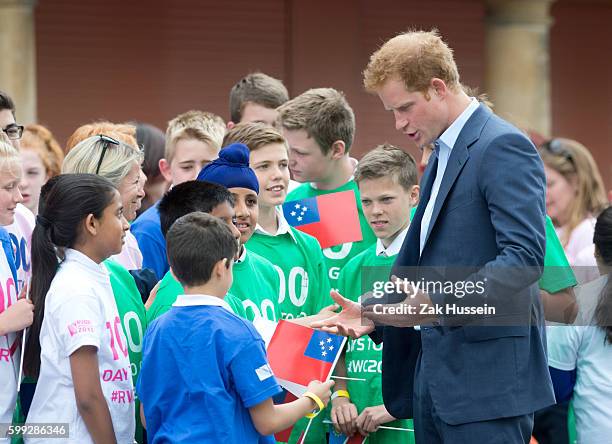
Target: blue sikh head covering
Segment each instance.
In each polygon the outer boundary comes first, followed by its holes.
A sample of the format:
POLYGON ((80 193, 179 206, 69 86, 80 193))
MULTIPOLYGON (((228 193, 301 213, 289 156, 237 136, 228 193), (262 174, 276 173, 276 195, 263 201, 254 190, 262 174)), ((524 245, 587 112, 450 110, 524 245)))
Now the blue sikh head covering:
POLYGON ((219 153, 219 157, 215 160, 204 167, 198 175, 197 180, 211 182, 230 188, 245 188, 250 189, 259 195, 259 186, 257 178, 254 172, 249 166, 249 150, 246 145, 238 143, 234 143, 222 149, 219 153))

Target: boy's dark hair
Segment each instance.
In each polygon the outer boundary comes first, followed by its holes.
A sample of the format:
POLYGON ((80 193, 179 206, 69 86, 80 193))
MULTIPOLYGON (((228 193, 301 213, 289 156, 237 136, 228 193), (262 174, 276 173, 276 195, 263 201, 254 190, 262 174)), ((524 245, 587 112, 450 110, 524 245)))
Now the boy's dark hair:
POLYGON ((260 72, 256 72, 247 75, 238 81, 231 89, 229 102, 230 112, 230 119, 235 123, 239 123, 242 117, 242 113, 247 102, 255 103, 264 107, 274 109, 287 102, 289 98, 287 89, 281 81, 265 74, 260 72))
POLYGON ((167 192, 161 200, 158 206, 162 234, 165 236, 170 228, 177 219, 190 213, 198 211, 200 212, 209 213, 216 207, 222 203, 227 202, 234 207, 234 199, 231 193, 224 187, 220 185, 204 181, 188 181, 175 186, 167 192))
POLYGON ((0 111, 3 110, 7 109, 11 111, 14 117, 15 117, 15 106, 13 101, 9 95, 3 91, 0 90, 0 111))
POLYGON ((355 181, 359 184, 360 181, 368 179, 376 179, 384 177, 391 177, 408 192, 413 186, 418 184, 417 171, 416 163, 413 157, 399 148, 387 143, 385 143, 368 152, 360 161, 355 172, 355 181))
POLYGON ((166 235, 168 262, 177 280, 184 286, 191 287, 204 284, 210 280, 215 263, 223 259, 227 259, 226 266, 229 266, 237 251, 238 245, 229 227, 221 220, 208 214, 200 212, 194 212, 178 218, 166 235))

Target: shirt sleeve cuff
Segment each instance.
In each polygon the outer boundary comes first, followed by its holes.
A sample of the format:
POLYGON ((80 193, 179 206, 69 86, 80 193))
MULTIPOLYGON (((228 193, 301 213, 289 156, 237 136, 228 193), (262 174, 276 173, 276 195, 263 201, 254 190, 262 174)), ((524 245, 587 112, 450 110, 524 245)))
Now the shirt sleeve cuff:
POLYGON ((246 408, 250 408, 261 403, 262 402, 282 392, 281 388, 278 384, 274 384, 276 385, 271 386, 256 394, 246 399, 243 399, 243 402, 246 408))
POLYGON ((554 359, 549 356, 548 361, 549 366, 555 368, 559 370, 567 371, 571 371, 576 369, 576 363, 574 362, 572 363, 562 362, 554 359))
POLYGON ((80 335, 79 338, 74 340, 67 344, 66 353, 66 357, 70 357, 75 351, 84 346, 94 346, 98 351, 100 347, 100 341, 96 336, 90 335, 80 335))

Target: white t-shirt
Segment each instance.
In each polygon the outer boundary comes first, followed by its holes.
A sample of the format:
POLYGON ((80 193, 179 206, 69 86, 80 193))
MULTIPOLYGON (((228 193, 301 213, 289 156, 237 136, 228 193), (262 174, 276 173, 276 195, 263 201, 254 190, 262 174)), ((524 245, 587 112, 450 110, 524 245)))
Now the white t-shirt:
MULTIPOLYGON (((600 443, 609 442, 612 435, 612 344, 604 342, 605 336, 605 331, 598 326, 581 324, 583 325, 547 327, 548 357, 549 365, 560 370, 569 371, 576 369, 577 375, 573 398, 573 406, 576 419, 577 443, 600 443)), ((595 280, 583 287, 582 291, 591 294, 594 290, 599 295, 607 283, 607 275, 595 280)), ((586 314, 591 310, 587 309, 582 314, 586 314)))
MULTIPOLYGON (((563 249, 570 265, 573 269, 579 283, 585 283, 596 279, 599 275, 596 261, 594 257, 594 251, 593 238, 596 219, 592 217, 587 217, 572 231, 567 244, 563 249)), ((562 239, 566 231, 562 228, 557 228, 556 231, 559 238, 562 239)))
POLYGON ((15 263, 17 270, 17 276, 19 283, 18 287, 20 291, 23 286, 24 282, 28 282, 31 275, 31 238, 35 223, 35 216, 28 208, 21 204, 17 204, 15 211, 14 223, 5 227, 11 236, 15 258, 15 263))
MULTIPOLYGON (((80 252, 68 249, 66 253, 66 259, 61 265, 46 296, 44 318, 40 334, 41 350, 41 369, 36 389, 26 423, 69 423, 70 438, 63 442, 84 444, 93 442, 85 424, 78 412, 71 373, 69 356, 81 346, 97 346, 102 390, 108 405, 118 444, 133 443, 135 427, 134 392, 126 339, 122 329, 107 270, 103 265, 96 263, 80 252)), ((27 443, 44 442, 36 439, 26 439, 27 443)))
MULTIPOLYGON (((13 415, 13 411, 15 407, 17 388, 17 375, 20 359, 20 347, 18 347, 18 342, 16 333, 10 333, 0 337, 0 423, 10 423, 13 415)), ((13 275, 10 268, 4 252, 0 244, 0 312, 2 312, 11 305, 16 302, 17 296, 13 275)), ((0 443, 9 442, 7 440, 0 438, 0 443)))

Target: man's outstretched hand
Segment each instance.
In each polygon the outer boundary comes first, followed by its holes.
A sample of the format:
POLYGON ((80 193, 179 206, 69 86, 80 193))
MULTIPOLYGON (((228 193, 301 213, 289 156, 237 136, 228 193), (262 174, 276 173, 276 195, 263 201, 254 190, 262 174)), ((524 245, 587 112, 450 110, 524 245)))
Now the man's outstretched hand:
POLYGON ((330 294, 335 303, 339 305, 342 309, 340 313, 324 320, 317 321, 310 324, 311 328, 319 329, 327 332, 351 337, 355 339, 370 333, 374 330, 374 325, 373 321, 362 317, 361 309, 361 305, 345 298, 333 289, 330 294))

